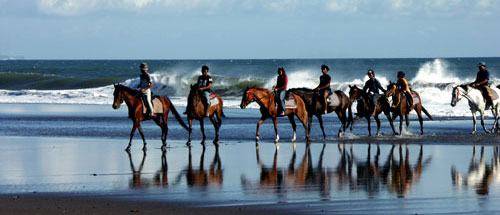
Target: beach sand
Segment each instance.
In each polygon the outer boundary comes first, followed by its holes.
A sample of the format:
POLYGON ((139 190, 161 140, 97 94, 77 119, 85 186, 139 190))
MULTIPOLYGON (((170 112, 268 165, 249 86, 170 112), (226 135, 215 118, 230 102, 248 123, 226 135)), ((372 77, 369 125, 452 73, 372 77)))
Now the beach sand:
MULTIPOLYGON (((266 122, 262 129, 263 141, 256 145, 254 138, 255 126, 259 116, 256 110, 227 109, 222 129, 220 146, 216 147, 208 140, 204 148, 200 143, 199 127, 195 127, 192 147, 186 147, 186 132, 171 119, 167 151, 160 150, 159 129, 149 121, 144 126, 149 150, 142 151, 142 141, 137 133, 130 153, 125 152, 130 125, 123 110, 112 112, 108 106, 62 105, 0 105, 5 111, 0 118, 0 214, 303 214, 407 214, 438 213, 491 214, 500 213, 496 205, 500 197, 500 163, 497 143, 500 137, 496 134, 484 134, 479 130, 477 135, 470 135, 472 124, 470 119, 445 119, 424 122, 426 135, 418 135, 418 123, 412 121, 410 133, 399 137, 391 136, 387 122, 383 122, 382 132, 386 134, 380 137, 366 137, 366 122, 361 121, 355 125, 354 134, 339 139, 334 136, 339 125, 335 117, 325 117, 328 139, 323 142, 316 122, 312 136, 314 140, 308 145, 303 139, 303 130, 297 129, 297 143, 290 142, 291 130, 288 120, 280 120, 280 144, 276 148, 271 122, 266 122), (71 112, 82 108, 87 111, 76 115, 71 112), (32 107, 39 109, 37 113, 27 111, 32 107)), ((206 126, 208 138, 213 138, 213 128, 206 126)))

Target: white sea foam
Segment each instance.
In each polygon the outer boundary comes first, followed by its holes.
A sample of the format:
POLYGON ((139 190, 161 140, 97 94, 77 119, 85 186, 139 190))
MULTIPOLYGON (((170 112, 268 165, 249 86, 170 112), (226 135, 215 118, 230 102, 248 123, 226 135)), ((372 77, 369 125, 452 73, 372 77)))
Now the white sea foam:
MULTIPOLYGON (((434 116, 470 116, 470 111, 466 100, 459 102, 455 108, 450 106, 452 88, 459 84, 471 82, 472 80, 458 78, 447 61, 440 59, 436 59, 422 64, 418 70, 416 75, 410 82, 412 89, 420 93, 424 107, 434 116)), ((72 104, 111 104, 113 100, 113 85, 103 87, 71 90, 0 90, 0 103, 49 103, 72 104)), ((153 88, 153 92, 160 95, 169 95, 175 106, 185 106, 190 84, 196 81, 200 71, 196 70, 188 73, 172 71, 157 71, 151 75, 155 84, 153 88)), ((266 81, 265 80, 249 76, 247 77, 218 77, 215 87, 217 92, 222 91, 227 93, 223 95, 224 107, 239 108, 241 97, 238 93, 247 85, 258 84, 265 88, 271 89, 276 83, 276 77, 266 81)), ((311 70, 298 70, 288 72, 289 83, 288 88, 315 88, 319 83, 318 72, 311 70)), ((344 91, 347 95, 349 89, 348 85, 356 85, 361 88, 368 78, 364 76, 363 78, 341 83, 335 81, 335 74, 333 74, 332 89, 344 91)), ((389 78, 377 73, 377 78, 385 88, 389 82, 389 78)), ((136 86, 139 80, 135 78, 124 81, 122 84, 132 87, 136 86)), ((493 79, 492 87, 500 84, 500 80, 493 79)), ((253 103, 247 108, 258 108, 257 104, 253 103)), ((491 112, 487 110, 487 116, 491 116, 491 112)))

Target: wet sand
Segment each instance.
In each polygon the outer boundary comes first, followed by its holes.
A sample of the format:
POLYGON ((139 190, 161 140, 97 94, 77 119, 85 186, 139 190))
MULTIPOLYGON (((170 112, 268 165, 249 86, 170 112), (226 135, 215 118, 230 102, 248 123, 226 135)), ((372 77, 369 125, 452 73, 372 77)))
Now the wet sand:
MULTIPOLYGON (((76 116, 71 112, 83 106, 38 105, 42 111, 37 114, 25 111, 34 105, 0 105, 4 109, 22 106, 24 110, 14 113, 0 114, 0 159, 0 214, 241 214, 417 214, 437 213, 460 214, 496 214, 500 212, 496 205, 500 197, 500 159, 497 145, 500 135, 484 133, 478 129, 478 135, 470 135, 472 124, 470 120, 458 119, 424 122, 426 135, 407 134, 401 137, 386 136, 366 137, 366 122, 361 121, 355 125, 355 134, 338 139, 334 135, 339 127, 335 117, 326 118, 328 139, 323 142, 316 122, 312 135, 315 140, 307 145, 303 139, 303 130, 297 129, 298 140, 295 144, 289 141, 291 135, 289 122, 281 119, 279 149, 273 142, 274 136, 271 122, 265 122, 262 132, 263 141, 256 145, 254 138, 255 124, 259 117, 254 110, 227 110, 222 129, 220 146, 216 147, 208 140, 204 148, 201 144, 198 127, 194 127, 196 133, 192 148, 186 147, 186 134, 175 122, 171 121, 167 151, 160 151, 159 129, 150 122, 144 126, 149 149, 144 152, 138 133, 134 140, 131 153, 125 152, 130 123, 122 112, 98 111, 105 106, 85 106, 87 111, 76 116)), ((410 133, 418 133, 418 123, 412 121, 410 133)), ((387 122, 383 122, 382 133, 390 133, 387 122)), ((208 138, 213 138, 213 129, 206 125, 208 138)))

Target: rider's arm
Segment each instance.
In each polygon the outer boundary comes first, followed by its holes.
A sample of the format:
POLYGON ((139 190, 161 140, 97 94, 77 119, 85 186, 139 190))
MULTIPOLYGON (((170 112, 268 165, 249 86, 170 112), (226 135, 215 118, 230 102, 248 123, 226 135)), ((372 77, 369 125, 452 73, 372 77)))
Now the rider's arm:
POLYGON ((376 87, 381 90, 381 91, 385 93, 386 91, 381 85, 379 81, 377 79, 376 83, 376 87))
POLYGON ((318 86, 317 89, 320 90, 325 89, 329 87, 330 87, 330 83, 327 84, 323 86, 318 86))
POLYGON ((212 83, 209 83, 208 86, 204 87, 201 87, 198 89, 202 90, 206 90, 211 88, 212 87, 212 83))
POLYGON ((488 82, 489 80, 490 79, 486 79, 480 82, 472 84, 475 86, 479 86, 488 82))

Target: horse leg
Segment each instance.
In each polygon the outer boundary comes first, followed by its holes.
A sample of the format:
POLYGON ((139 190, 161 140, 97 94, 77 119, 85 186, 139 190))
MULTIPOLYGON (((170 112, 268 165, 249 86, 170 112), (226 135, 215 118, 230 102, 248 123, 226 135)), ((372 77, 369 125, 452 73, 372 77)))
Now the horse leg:
POLYGON ((148 149, 146 147, 147 143, 146 143, 144 135, 142 129, 142 127, 139 123, 137 127, 139 131, 139 135, 140 134, 143 141, 144 147, 143 145, 143 150, 144 150, 148 149))
POLYGON ((199 123, 200 121, 200 129, 202 133, 202 140, 201 144, 204 145, 205 143, 206 135, 205 137, 204 126, 204 122, 203 118, 204 117, 200 118, 199 123))
POLYGON ((496 107, 492 107, 492 113, 495 119, 493 125, 492 130, 491 128, 491 133, 495 133, 496 132, 496 128, 498 124, 498 104, 496 107))
POLYGON ((336 111, 336 115, 337 114, 339 119, 341 122, 341 127, 339 129, 338 133, 338 137, 341 137, 342 135, 342 130, 346 131, 345 130, 345 128, 346 118, 342 112, 340 111, 336 111))
POLYGON ((399 128, 400 132, 400 135, 402 135, 402 130, 403 122, 404 118, 402 114, 400 113, 399 117, 400 119, 400 124, 399 128))
POLYGON ((166 143, 166 137, 164 140, 165 129, 160 117, 160 116, 157 117, 152 120, 160 127, 162 132, 161 136, 162 144, 162 150, 164 150, 166 143))
POLYGON ((366 117, 367 121, 368 127, 369 136, 371 136, 371 124, 370 117, 366 117))
POLYGON ((256 137, 256 142, 258 142, 260 138, 259 136, 259 132, 261 124, 267 119, 267 117, 261 116, 261 117, 258 123, 257 122, 256 137))
POLYGON ((188 127, 189 125, 188 134, 188 140, 186 144, 188 146, 190 146, 191 141, 192 129, 192 123, 193 119, 189 117, 188 118, 188 127))
POLYGON ((476 113, 474 112, 472 113, 473 123, 473 129, 472 134, 475 134, 476 132, 476 124, 477 122, 476 117, 476 113))
POLYGON ((407 132, 409 127, 410 122, 409 119, 410 121, 409 117, 409 113, 406 113, 405 116, 406 126, 407 132))
POLYGON ((484 131, 486 132, 484 133, 490 133, 489 130, 486 129, 484 122, 484 111, 480 111, 481 123, 482 126, 484 131))
POLYGON ((280 138, 278 132, 277 124, 277 120, 276 117, 272 117, 273 122, 276 136, 275 143, 279 143, 278 142, 280 138))
POLYGON ((138 122, 134 122, 130 135, 130 140, 128 145, 126 149, 124 150, 126 151, 130 151, 130 149, 133 137, 135 133, 135 131, 138 125, 138 122))
POLYGON ((213 142, 216 146, 218 144, 219 134, 219 128, 218 123, 215 118, 215 114, 211 116, 210 115, 210 120, 212 123, 215 129, 215 137, 213 142))
POLYGON ((422 135, 424 134, 423 125, 423 119, 421 109, 417 109, 416 107, 415 111, 417 112, 418 119, 420 124, 421 134, 422 135))
POLYGON ((292 114, 288 115, 288 117, 293 129, 293 135, 292 142, 295 142, 296 140, 296 125, 295 121, 294 116, 295 115, 292 114))
POLYGON ((317 116, 320 126, 323 136, 323 140, 327 139, 326 138, 326 135, 324 129, 323 121, 322 119, 322 115, 317 115, 317 116))
MULTIPOLYGON (((310 116, 308 113, 307 118, 308 116, 307 120, 308 124, 307 125, 307 130, 310 135, 312 124, 312 119, 313 115, 311 114, 310 116)), ((318 115, 315 116, 318 117, 318 115)), ((320 113, 319 115, 321 115, 320 113)))
POLYGON ((390 115, 391 114, 386 114, 387 119, 389 122, 393 132, 393 135, 396 135, 396 132, 394 126, 393 120, 390 115))
POLYGON ((377 131, 376 136, 380 136, 380 123, 381 125, 380 120, 377 114, 374 116, 375 121, 376 119, 377 127, 377 131))
MULTIPOLYGON (((306 119, 307 115, 306 114, 302 114, 302 116, 298 114, 297 115, 297 116, 301 122, 306 132, 306 140, 309 144, 310 138, 309 132, 306 130, 307 124, 307 117, 306 119)), ((320 115, 319 115, 320 117, 322 116, 320 115)), ((295 145, 294 146, 295 148, 295 145)))

